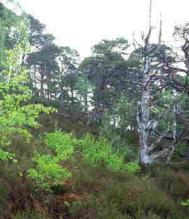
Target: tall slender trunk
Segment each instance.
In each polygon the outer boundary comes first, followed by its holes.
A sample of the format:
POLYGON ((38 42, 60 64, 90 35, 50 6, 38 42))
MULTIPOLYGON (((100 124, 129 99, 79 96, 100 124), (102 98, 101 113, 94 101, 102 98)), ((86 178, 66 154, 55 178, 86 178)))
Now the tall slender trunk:
POLYGON ((147 57, 146 56, 144 63, 144 71, 143 69, 144 74, 143 85, 141 99, 138 110, 137 116, 138 128, 139 135, 140 155, 140 163, 146 165, 144 164, 152 163, 152 161, 150 157, 148 149, 149 147, 148 143, 149 139, 149 132, 148 125, 150 122, 149 113, 150 115, 150 91, 149 78, 149 61, 147 57))

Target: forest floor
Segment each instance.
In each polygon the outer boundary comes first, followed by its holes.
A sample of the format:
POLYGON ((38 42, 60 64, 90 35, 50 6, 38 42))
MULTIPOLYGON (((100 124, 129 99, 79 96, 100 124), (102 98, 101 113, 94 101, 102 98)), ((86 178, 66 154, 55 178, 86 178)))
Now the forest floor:
POLYGON ((2 203, 2 198, 5 197, 5 184, 1 183, 0 189, 2 214, 0 218, 5 219, 11 218, 16 219, 104 219, 166 219, 189 219, 189 206, 181 206, 181 202, 189 198, 189 163, 182 164, 182 171, 177 167, 154 166, 148 174, 141 174, 135 175, 123 172, 111 171, 103 166, 99 167, 91 167, 86 165, 81 162, 76 163, 72 163, 73 177, 66 182, 63 187, 54 187, 51 193, 34 190, 32 183, 23 178, 9 183, 9 188, 7 185, 7 197, 2 203))
MULTIPOLYGON (((64 164, 72 173, 72 177, 65 182, 63 186, 54 186, 51 192, 36 189, 35 183, 27 178, 23 171, 18 174, 21 169, 26 170, 31 165, 29 157, 32 153, 32 149, 38 146, 35 142, 27 143, 18 138, 14 138, 14 147, 19 149, 17 156, 20 157, 19 165, 13 165, 8 163, 0 166, 0 219, 189 219, 189 206, 181 204, 189 198, 189 161, 175 163, 168 165, 162 165, 158 164, 150 167, 147 171, 142 170, 135 174, 122 171, 114 171, 102 165, 96 166, 91 166, 86 164, 78 157, 64 164)), ((81 127, 76 135, 80 136, 83 133, 90 130, 86 127, 85 120, 79 123, 81 127)), ((48 124, 43 132, 49 131, 49 126, 53 131, 54 127, 51 120, 46 121, 46 118, 42 118, 44 124, 48 124)), ((62 115, 60 122, 68 128, 70 119, 66 116, 62 115)), ((72 116, 71 126, 77 124, 79 119, 72 116)), ((92 132, 97 131, 92 126, 92 132)))

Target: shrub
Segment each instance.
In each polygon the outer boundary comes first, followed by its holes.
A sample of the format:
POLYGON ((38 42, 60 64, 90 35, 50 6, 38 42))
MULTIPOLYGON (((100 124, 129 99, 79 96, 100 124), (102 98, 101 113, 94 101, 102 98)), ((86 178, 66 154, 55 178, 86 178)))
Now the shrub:
POLYGON ((113 152, 113 151, 112 147, 108 144, 107 140, 103 138, 98 139, 100 140, 95 140, 91 135, 87 134, 83 139, 78 141, 81 148, 82 154, 83 157, 85 161, 92 165, 98 165, 104 163, 106 166, 116 170, 124 169, 124 161, 123 156, 120 155, 120 154, 113 152))
POLYGON ((95 140, 92 136, 88 134, 83 139, 79 141, 79 145, 81 146, 82 155, 85 161, 92 165, 99 165, 103 163, 108 167, 111 169, 118 170, 125 170, 128 172, 134 173, 139 172, 140 168, 138 164, 134 162, 130 162, 126 164, 125 165, 124 158, 125 154, 122 155, 119 153, 114 152, 112 147, 108 144, 107 140, 103 138, 98 139, 100 140, 95 140))
POLYGON ((72 218, 86 218, 119 219, 123 218, 134 219, 140 219, 144 218, 149 219, 178 219, 182 218, 185 219, 181 210, 178 210, 172 199, 165 193, 160 190, 151 179, 139 177, 135 175, 121 171, 112 171, 104 167, 93 166, 87 165, 83 165, 77 172, 78 177, 74 176, 75 183, 75 191, 84 191, 85 196, 73 203, 71 203, 70 211, 72 218))
POLYGON ((63 132, 59 131, 54 131, 56 132, 49 133, 45 135, 45 142, 48 148, 49 148, 55 151, 56 155, 56 159, 57 158, 60 160, 65 160, 69 158, 73 154, 74 150, 74 148, 75 140, 71 134, 67 134, 63 132))
POLYGON ((189 178, 188 174, 184 173, 180 171, 176 172, 169 168, 168 168, 165 167, 160 169, 158 174, 156 177, 156 181, 160 188, 165 191, 169 193, 174 199, 183 199, 183 197, 188 197, 189 193, 189 178))
POLYGON ((106 139, 102 138, 95 140, 91 135, 87 135, 83 138, 79 140, 75 139, 71 134, 67 134, 60 131, 56 131, 51 133, 47 133, 44 140, 48 149, 50 149, 52 155, 44 155, 36 154, 33 160, 35 163, 35 168, 29 170, 28 173, 29 178, 35 179, 40 187, 44 189, 50 189, 50 187, 55 186, 59 184, 63 184, 64 181, 72 175, 66 168, 63 168, 60 164, 60 162, 67 160, 71 158, 74 152, 77 152, 78 148, 80 149, 83 160, 87 163, 93 166, 101 166, 102 164, 109 168, 113 170, 125 170, 128 172, 135 173, 139 170, 139 166, 136 163, 132 162, 125 164, 123 156, 118 153, 114 152, 112 148, 108 143, 106 139))
POLYGON ((67 179, 72 175, 70 171, 65 168, 61 166, 60 162, 66 160, 72 156, 74 149, 74 144, 75 140, 74 139, 70 134, 66 134, 62 132, 58 131, 53 132, 45 134, 45 140, 44 138, 47 148, 51 149, 54 154, 55 155, 41 155, 38 153, 36 153, 33 159, 33 160, 35 164, 35 168, 29 170, 28 172, 28 176, 36 181, 39 187, 45 190, 51 190, 49 189, 55 186, 63 185, 66 179, 67 179))
POLYGON ((140 169, 140 167, 138 163, 134 162, 130 162, 125 165, 125 170, 131 173, 137 173, 140 169))
POLYGON ((26 68, 22 65, 21 61, 21 57, 23 57, 26 51, 21 44, 16 46, 12 49, 4 50, 5 57, 1 61, 1 71, 0 92, 1 96, 0 101, 0 137, 0 160, 11 160, 16 161, 14 152, 8 151, 8 149, 11 144, 11 139, 13 135, 19 135, 23 137, 29 141, 31 134, 29 128, 38 128, 39 124, 37 121, 40 113, 49 113, 55 111, 51 108, 47 108, 40 104, 31 104, 32 92, 28 86, 26 85, 28 80, 28 73, 26 68))
POLYGON ((35 164, 35 168, 31 169, 28 170, 28 177, 29 177, 35 180, 39 187, 45 190, 50 190, 51 187, 54 186, 61 184, 63 184, 65 180, 71 176, 71 174, 67 169, 62 167, 59 163, 59 160, 56 159, 56 157, 53 157, 49 155, 42 155, 36 154, 33 160, 34 160, 35 164))

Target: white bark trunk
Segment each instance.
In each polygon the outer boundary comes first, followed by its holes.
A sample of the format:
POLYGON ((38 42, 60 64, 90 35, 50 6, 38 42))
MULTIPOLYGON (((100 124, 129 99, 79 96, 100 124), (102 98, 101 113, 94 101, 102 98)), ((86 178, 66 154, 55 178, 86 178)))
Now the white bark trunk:
POLYGON ((149 74, 149 62, 148 58, 146 58, 144 64, 144 72, 143 87, 142 91, 141 100, 138 111, 137 119, 138 123, 139 140, 140 150, 140 162, 145 165, 151 163, 152 163, 152 161, 150 157, 148 149, 149 149, 148 141, 149 139, 149 132, 148 125, 150 121, 149 115, 150 113, 150 97, 149 74))

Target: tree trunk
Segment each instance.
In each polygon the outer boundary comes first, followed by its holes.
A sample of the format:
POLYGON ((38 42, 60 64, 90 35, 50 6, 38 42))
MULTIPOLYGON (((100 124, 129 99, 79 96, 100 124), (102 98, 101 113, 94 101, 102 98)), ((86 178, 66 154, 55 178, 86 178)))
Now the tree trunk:
POLYGON ((148 149, 149 149, 148 140, 149 142, 149 132, 148 125, 150 122, 149 114, 150 104, 150 97, 149 72, 149 63, 148 58, 145 58, 144 67, 144 77, 143 86, 142 90, 141 101, 139 105, 137 116, 138 128, 139 137, 140 153, 140 163, 144 165, 151 163, 152 163, 152 161, 150 157, 148 149))

